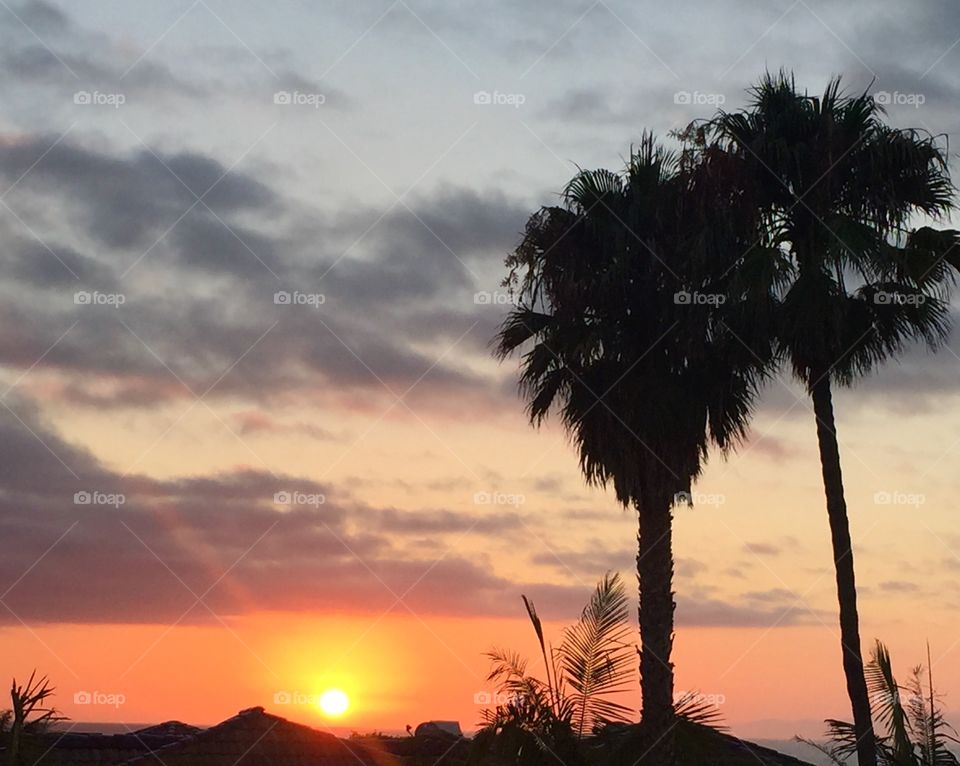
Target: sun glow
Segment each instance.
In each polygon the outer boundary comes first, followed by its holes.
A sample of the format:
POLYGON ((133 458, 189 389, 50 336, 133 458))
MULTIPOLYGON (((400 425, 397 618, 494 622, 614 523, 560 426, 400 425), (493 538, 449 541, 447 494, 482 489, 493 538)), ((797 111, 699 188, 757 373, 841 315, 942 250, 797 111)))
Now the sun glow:
POLYGON ((322 693, 318 702, 318 706, 323 714, 329 717, 340 717, 346 712, 349 706, 349 699, 346 693, 339 689, 329 689, 322 693))

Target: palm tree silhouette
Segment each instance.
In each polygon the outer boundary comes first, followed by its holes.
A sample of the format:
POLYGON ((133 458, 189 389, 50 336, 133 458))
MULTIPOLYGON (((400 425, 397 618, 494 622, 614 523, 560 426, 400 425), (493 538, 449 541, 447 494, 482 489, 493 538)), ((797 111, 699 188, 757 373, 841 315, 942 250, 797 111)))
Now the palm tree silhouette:
MULTIPOLYGON (((759 303, 727 300, 732 260, 746 249, 736 207, 723 204, 724 189, 697 151, 678 155, 663 150, 650 135, 645 135, 622 173, 599 170, 578 172, 566 189, 561 206, 545 207, 530 218, 522 242, 508 260, 508 284, 518 299, 496 338, 496 350, 501 359, 523 348, 520 385, 532 423, 538 424, 555 409, 578 450, 582 472, 590 485, 613 486, 618 501, 637 510, 642 731, 647 764, 668 765, 674 762, 673 666, 671 660, 674 624, 672 509, 677 502, 689 502, 691 482, 699 475, 711 443, 727 451, 742 439, 765 363, 734 336, 750 336, 761 323, 751 313, 759 303)), ((762 347, 765 336, 759 334, 750 344, 762 347)))
POLYGON ((856 732, 859 765, 876 766, 877 758, 861 649, 853 557, 832 399, 832 384, 848 385, 917 338, 934 347, 946 336, 949 316, 945 293, 960 262, 957 232, 924 227, 911 231, 907 228, 916 213, 939 217, 952 209, 954 190, 949 178, 946 153, 936 138, 913 130, 894 130, 883 121, 883 110, 869 95, 847 96, 841 91, 839 78, 831 80, 821 98, 798 93, 792 76, 768 74, 752 92, 752 101, 745 111, 720 114, 701 129, 725 149, 730 180, 761 217, 758 241, 742 262, 766 261, 766 269, 752 269, 750 279, 767 279, 756 294, 773 296, 777 304, 770 327, 779 353, 812 396, 836 573, 843 662, 856 732))

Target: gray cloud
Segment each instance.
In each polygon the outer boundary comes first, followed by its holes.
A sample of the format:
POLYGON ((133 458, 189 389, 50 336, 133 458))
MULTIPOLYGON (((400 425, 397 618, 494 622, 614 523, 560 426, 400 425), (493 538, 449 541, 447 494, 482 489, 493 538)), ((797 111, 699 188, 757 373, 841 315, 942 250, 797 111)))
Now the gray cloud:
MULTIPOLYGON (((483 514, 472 516, 441 510, 409 512, 363 506, 335 487, 298 477, 273 475, 265 471, 239 470, 209 476, 156 480, 142 475, 122 476, 103 467, 88 451, 71 446, 43 424, 29 406, 18 402, 19 419, 5 411, 0 424, 0 580, 9 591, 3 599, 10 612, 0 614, 0 621, 123 622, 169 623, 182 617, 189 622, 211 618, 204 606, 194 606, 195 596, 210 590, 204 602, 220 616, 260 609, 348 609, 377 612, 389 609, 400 594, 408 607, 422 614, 511 614, 500 595, 513 586, 482 564, 447 548, 446 534, 496 535, 517 525, 505 516, 483 514), (124 495, 122 504, 76 504, 76 492, 124 495), (302 493, 301 497, 323 496, 324 502, 277 506, 276 492, 302 493), (421 546, 416 554, 404 546, 412 541, 421 546), (422 549, 423 535, 430 535, 430 546, 422 549)), ((577 589, 553 591, 558 609, 575 613, 574 601, 563 602, 562 594, 580 596, 577 589)))
MULTIPOLYGON (((576 583, 512 582, 499 575, 484 556, 467 556, 450 546, 461 539, 514 534, 521 522, 516 515, 488 510, 466 513, 438 509, 403 511, 360 503, 339 487, 299 477, 248 469, 160 480, 143 475, 122 476, 104 467, 90 452, 66 443, 27 402, 15 401, 13 411, 0 413, 0 581, 8 591, 0 621, 114 623, 196 623, 212 619, 210 610, 222 617, 258 610, 348 610, 378 613, 395 607, 421 614, 516 616, 519 612, 506 594, 533 596, 544 617, 571 619, 578 613, 594 582, 605 570, 631 570, 635 551, 626 548, 600 553, 598 543, 589 543, 584 551, 564 550, 559 554, 563 570, 583 573, 576 583), (126 500, 118 506, 75 503, 75 492, 122 494, 126 500), (324 497, 322 504, 276 505, 277 491, 324 497)), ((678 599, 678 624, 689 626, 750 626, 797 623, 810 613, 794 609, 792 596, 784 591, 746 594, 744 603, 724 600, 696 588, 678 599)), ((705 570, 701 561, 678 560, 678 578, 695 578, 705 570)), ((556 557, 536 556, 537 562, 560 569, 556 557)))
POLYGON ((780 554, 781 550, 778 546, 767 543, 754 542, 752 543, 747 543, 743 546, 743 550, 746 552, 761 556, 776 556, 780 554))
POLYGON ((258 179, 199 154, 184 152, 156 157, 146 151, 114 155, 64 140, 51 149, 54 137, 38 137, 0 143, 0 176, 13 182, 42 157, 10 197, 28 219, 38 209, 30 229, 43 232, 43 243, 28 239, 6 221, 12 245, 2 256, 29 292, 8 284, 7 331, 0 339, 0 359, 27 367, 43 356, 42 366, 74 373, 110 374, 116 382, 108 395, 73 378, 61 390, 74 403, 100 407, 135 406, 190 393, 171 376, 170 369, 198 394, 208 388, 237 360, 243 358, 213 394, 240 393, 257 399, 305 387, 316 374, 329 384, 331 395, 342 387, 382 390, 381 381, 399 394, 417 382, 427 392, 491 399, 501 392, 449 360, 413 348, 431 340, 485 356, 503 308, 473 303, 474 280, 457 256, 477 262, 486 255, 499 262, 523 219, 522 207, 499 193, 486 194, 445 186, 413 200, 424 212, 424 224, 405 210, 386 216, 367 234, 361 258, 333 255, 363 234, 370 216, 359 213, 316 231, 295 225, 307 215, 258 179), (124 293, 125 306, 105 311, 73 304, 73 292, 82 290, 124 293), (274 293, 281 289, 323 294, 323 308, 274 305, 274 293), (274 235, 265 220, 279 217, 294 218, 293 235, 274 235), (74 246, 58 244, 67 234, 60 219, 73 220, 74 246), (43 355, 74 321, 77 325, 47 355, 43 355), (209 188, 209 209, 193 203, 209 188), (98 254, 86 255, 82 243, 98 254), (249 349, 270 328, 269 336, 249 349))

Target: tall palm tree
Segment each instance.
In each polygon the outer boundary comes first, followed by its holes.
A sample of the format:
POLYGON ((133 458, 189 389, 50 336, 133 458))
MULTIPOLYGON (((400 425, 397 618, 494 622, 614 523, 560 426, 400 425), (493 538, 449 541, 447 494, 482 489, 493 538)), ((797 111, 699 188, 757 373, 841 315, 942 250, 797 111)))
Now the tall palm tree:
POLYGON ((897 130, 885 124, 882 108, 866 93, 852 97, 841 92, 839 79, 831 80, 821 98, 798 93, 792 75, 767 75, 753 91, 751 104, 743 112, 721 113, 700 132, 719 142, 727 154, 728 180, 739 188, 743 203, 759 212, 761 224, 756 245, 745 257, 744 263, 766 258, 770 267, 751 275, 775 274, 781 284, 761 286, 776 297, 775 321, 769 325, 779 351, 812 397, 836 574, 843 663, 856 731, 860 766, 876 766, 877 758, 861 649, 853 557, 832 397, 833 384, 848 385, 917 338, 934 347, 946 336, 949 318, 946 291, 960 262, 957 232, 923 227, 911 232, 908 227, 916 214, 939 217, 951 210, 954 190, 948 174, 946 152, 935 137, 912 130, 897 130))
POLYGON ((726 451, 742 439, 765 362, 745 349, 729 328, 746 335, 759 325, 749 314, 757 303, 729 299, 731 258, 745 249, 738 207, 724 205, 722 188, 697 151, 678 156, 664 150, 647 134, 622 173, 583 170, 569 183, 560 206, 545 207, 530 218, 521 244, 507 260, 509 284, 519 301, 496 337, 497 351, 501 359, 523 348, 520 387, 534 425, 556 410, 578 449, 581 469, 589 484, 613 487, 618 501, 637 510, 641 696, 647 764, 670 765, 674 758, 673 666, 671 662, 674 622, 672 508, 678 497, 689 497, 690 483, 698 477, 711 442, 726 451))

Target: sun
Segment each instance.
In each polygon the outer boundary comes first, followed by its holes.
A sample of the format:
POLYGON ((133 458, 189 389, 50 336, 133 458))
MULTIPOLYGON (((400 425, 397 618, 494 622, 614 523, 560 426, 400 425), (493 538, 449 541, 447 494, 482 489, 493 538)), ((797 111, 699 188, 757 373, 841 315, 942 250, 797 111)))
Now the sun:
POLYGON ((349 699, 346 693, 340 689, 328 689, 321 694, 318 703, 319 708, 324 715, 335 718, 343 715, 347 710, 349 706, 349 699))

